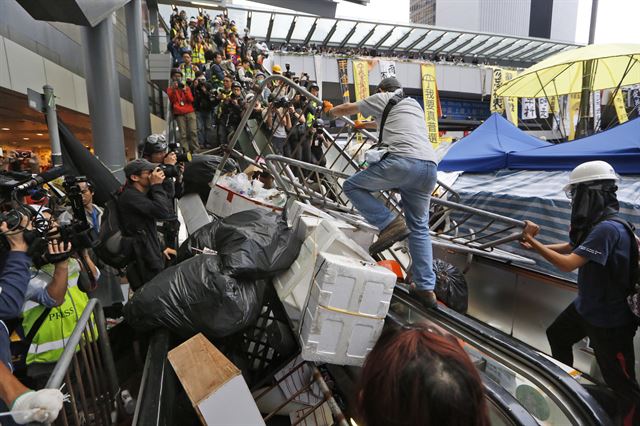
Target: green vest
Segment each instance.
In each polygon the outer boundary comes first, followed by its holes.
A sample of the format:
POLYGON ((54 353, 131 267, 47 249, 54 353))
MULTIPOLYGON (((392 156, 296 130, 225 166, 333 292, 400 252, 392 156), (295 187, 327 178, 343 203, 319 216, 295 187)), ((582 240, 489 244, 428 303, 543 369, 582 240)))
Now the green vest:
MULTIPOLYGON (((27 365, 34 363, 53 363, 58 361, 64 350, 67 341, 71 335, 80 317, 88 304, 89 299, 86 293, 82 292, 77 286, 80 270, 79 262, 74 259, 69 259, 69 266, 68 287, 63 304, 50 310, 34 338, 29 348, 26 361, 27 365)), ((25 335, 29 333, 31 327, 46 308, 33 302, 27 302, 23 309, 23 319, 22 323, 25 335)), ((49 264, 43 267, 33 279, 49 282, 52 278, 55 265, 49 264)), ((97 330, 94 326, 94 336, 97 336, 97 330)), ((76 347, 77 352, 80 347, 76 347)))

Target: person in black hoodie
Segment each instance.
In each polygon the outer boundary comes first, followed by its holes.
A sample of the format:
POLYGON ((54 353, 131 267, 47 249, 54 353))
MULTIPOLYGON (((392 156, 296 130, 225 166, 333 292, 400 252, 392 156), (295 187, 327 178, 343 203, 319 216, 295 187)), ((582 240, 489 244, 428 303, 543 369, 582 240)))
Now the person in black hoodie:
POLYGON ((636 242, 622 219, 618 217, 619 205, 616 194, 618 177, 612 166, 603 161, 589 161, 578 166, 571 172, 569 184, 564 188, 567 195, 572 201, 570 242, 547 245, 540 243, 535 237, 540 228, 532 222, 527 222, 522 239, 522 245, 537 252, 564 273, 578 269, 578 296, 554 321, 546 331, 553 357, 569 366, 573 365, 573 345, 588 336, 604 380, 616 392, 624 425, 640 424, 640 389, 636 380, 633 339, 638 325, 626 301, 634 287, 631 260, 637 252, 636 242))
POLYGON ((122 231, 125 236, 133 237, 133 259, 127 266, 127 278, 132 289, 136 290, 164 269, 165 261, 175 255, 175 251, 161 244, 158 234, 156 221, 164 221, 175 220, 170 200, 162 184, 165 178, 164 172, 159 166, 144 159, 139 159, 129 162, 124 169, 127 180, 118 198, 118 210, 121 220, 122 231))
POLYGON ((198 132, 198 139, 201 147, 210 146, 213 144, 214 135, 213 124, 213 110, 217 104, 216 95, 211 84, 207 82, 204 75, 197 78, 194 82, 194 108, 197 116, 198 132))

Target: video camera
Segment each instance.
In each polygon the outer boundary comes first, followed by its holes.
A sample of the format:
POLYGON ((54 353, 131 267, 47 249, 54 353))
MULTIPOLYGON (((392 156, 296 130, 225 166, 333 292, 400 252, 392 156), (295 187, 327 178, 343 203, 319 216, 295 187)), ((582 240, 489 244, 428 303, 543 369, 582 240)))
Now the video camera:
MULTIPOLYGON (((46 264, 64 260, 48 253, 48 242, 54 239, 71 243, 74 251, 79 251, 95 246, 95 236, 91 231, 91 226, 86 217, 82 200, 82 193, 77 183, 88 181, 85 177, 66 176, 63 185, 66 192, 66 197, 72 208, 72 218, 71 222, 62 226, 57 226, 40 214, 40 209, 35 210, 22 200, 25 195, 42 198, 48 192, 41 186, 64 175, 64 168, 56 167, 33 177, 23 178, 19 180, 15 179, 15 174, 5 173, 0 174, 0 192, 9 197, 10 209, 0 213, 0 221, 6 222, 9 231, 23 231, 25 240, 29 247, 27 253, 32 259, 34 266, 38 268, 46 264)), ((0 235, 0 251, 9 250, 9 245, 5 235, 0 235)))

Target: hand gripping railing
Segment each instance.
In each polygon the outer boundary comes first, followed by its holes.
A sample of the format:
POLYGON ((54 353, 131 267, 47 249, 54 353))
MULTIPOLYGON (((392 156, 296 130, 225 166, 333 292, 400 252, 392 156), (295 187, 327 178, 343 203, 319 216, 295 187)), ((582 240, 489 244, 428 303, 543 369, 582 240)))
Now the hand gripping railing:
POLYGON ((98 299, 90 299, 67 342, 65 348, 52 373, 45 388, 61 389, 63 393, 69 393, 69 402, 65 404, 57 419, 55 424, 72 425, 112 425, 117 423, 117 407, 116 398, 119 392, 118 381, 115 366, 107 332, 105 318, 98 299))

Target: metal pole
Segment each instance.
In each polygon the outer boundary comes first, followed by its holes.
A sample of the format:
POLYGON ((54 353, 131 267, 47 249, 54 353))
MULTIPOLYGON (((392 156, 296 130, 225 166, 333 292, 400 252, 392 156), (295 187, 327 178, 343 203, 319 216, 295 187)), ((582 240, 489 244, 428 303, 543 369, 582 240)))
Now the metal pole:
POLYGON ((589 39, 588 44, 593 44, 595 39, 595 36, 597 20, 598 0, 592 0, 591 18, 590 21, 589 39))
POLYGON ((141 0, 131 0, 125 7, 125 13, 127 29, 127 35, 129 64, 131 80, 131 86, 134 114, 137 146, 141 144, 151 132, 149 100, 149 95, 147 87, 147 79, 144 61, 146 56, 144 51, 143 34, 141 12, 141 0))
POLYGON ((124 137, 120 101, 120 92, 115 62, 112 14, 94 27, 82 27, 82 39, 85 73, 89 108, 92 125, 92 135, 96 155, 107 168, 122 182, 124 178, 123 168, 125 164, 124 137))
POLYGON ((52 163, 54 167, 61 166, 62 164, 62 157, 58 126, 55 99, 53 87, 49 85, 43 85, 44 99, 44 104, 51 147, 52 157, 52 163))

